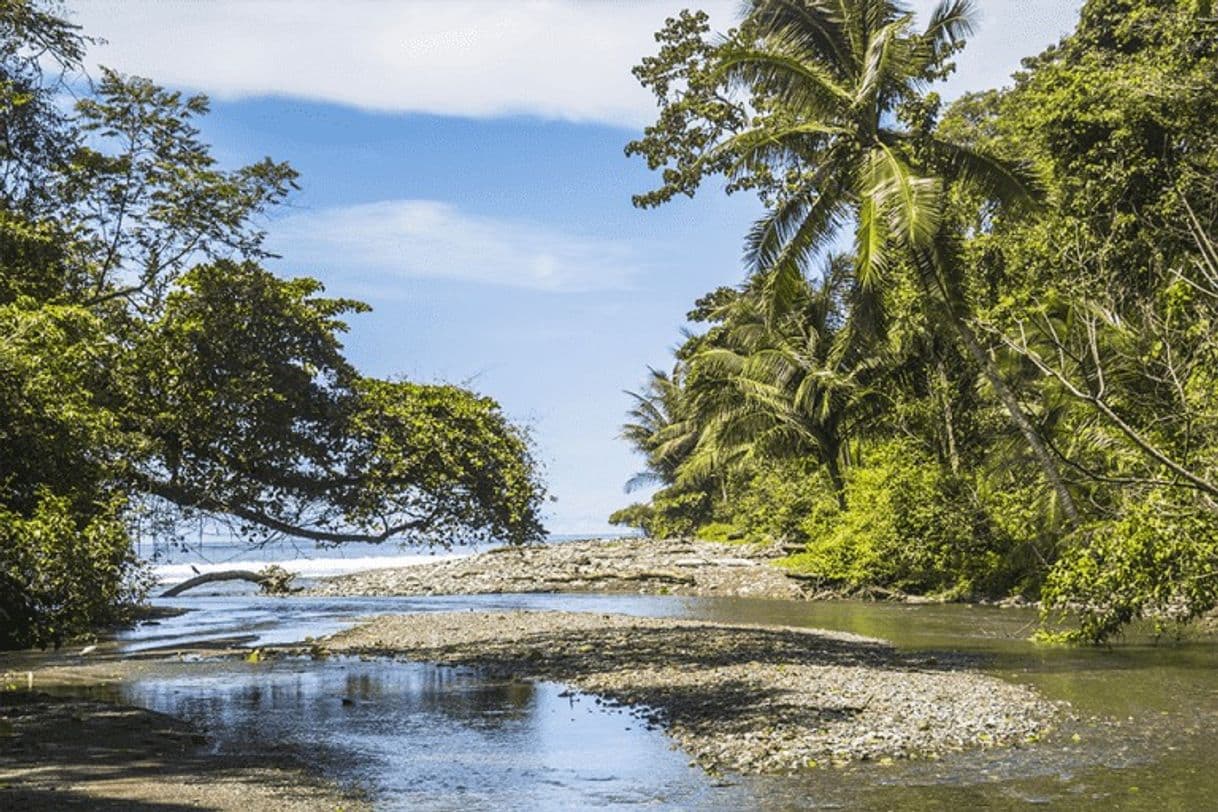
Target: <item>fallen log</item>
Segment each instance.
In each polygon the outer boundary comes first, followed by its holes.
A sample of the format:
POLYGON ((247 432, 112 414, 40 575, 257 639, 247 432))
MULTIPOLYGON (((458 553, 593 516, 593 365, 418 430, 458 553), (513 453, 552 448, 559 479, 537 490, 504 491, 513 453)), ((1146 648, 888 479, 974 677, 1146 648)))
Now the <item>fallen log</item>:
POLYGON ((174 586, 163 592, 160 597, 167 598, 174 597, 190 589, 210 583, 225 581, 242 580, 262 585, 273 576, 264 572, 256 572, 245 570, 231 570, 202 574, 174 586))

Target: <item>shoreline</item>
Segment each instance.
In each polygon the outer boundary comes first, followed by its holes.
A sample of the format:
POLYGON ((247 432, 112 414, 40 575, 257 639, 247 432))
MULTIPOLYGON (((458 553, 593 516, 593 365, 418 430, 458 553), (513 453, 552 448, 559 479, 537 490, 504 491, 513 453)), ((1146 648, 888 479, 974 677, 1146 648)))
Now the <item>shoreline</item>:
MULTIPOLYGON (((726 771, 747 774, 788 773, 861 761, 884 764, 896 759, 935 759, 966 749, 1018 746, 1044 738, 1067 714, 1031 689, 979 672, 974 657, 904 653, 882 640, 825 630, 571 612, 462 612, 377 617, 318 641, 264 647, 265 657, 348 655, 478 667, 500 676, 562 684, 577 693, 629 709, 644 725, 658 727, 698 765, 713 775, 726 771)), ((251 797, 260 809, 367 808, 365 800, 321 779, 303 763, 270 757, 252 764, 204 751, 206 739, 188 723, 133 706, 99 704, 89 689, 138 673, 138 663, 182 653, 159 651, 114 659, 118 652, 105 646, 90 664, 44 662, 35 670, 52 694, 0 693, 0 731, 11 730, 23 704, 40 707, 49 722, 0 738, 0 799, 35 809, 59 808, 63 802, 181 802, 183 796, 211 808, 241 809, 251 797), (121 751, 123 764, 153 764, 190 792, 185 796, 157 785, 152 772, 133 774, 112 760, 121 751), (70 738, 40 770, 35 768, 29 743, 60 735, 70 738), (70 733, 62 720, 81 719, 70 733), (100 758, 89 748, 105 747, 100 758)), ((632 538, 565 542, 561 545, 498 549, 463 558, 348 574, 327 579, 304 595, 422 595, 557 592, 684 595, 802 600, 823 596, 773 565, 778 551, 741 544, 632 538)), ((248 654, 205 647, 208 659, 248 654)))
POLYGON ((584 613, 522 611, 505 613, 463 612, 381 616, 317 642, 308 650, 285 648, 284 652, 394 658, 483 668, 504 676, 561 683, 608 701, 629 706, 647 724, 663 727, 677 745, 708 772, 732 771, 747 774, 785 773, 858 761, 886 762, 896 759, 933 759, 968 749, 1018 745, 1041 739, 1051 731, 1063 710, 1031 689, 975 671, 968 657, 904 654, 882 640, 820 630, 584 613))
POLYGON ((359 791, 323 779, 299 759, 283 754, 254 757, 213 753, 208 735, 188 721, 133 705, 90 697, 121 677, 122 663, 108 666, 55 666, 35 670, 39 684, 50 690, 25 690, 23 673, 7 672, 0 693, 0 807, 49 811, 70 808, 113 810, 198 808, 241 812, 251 809, 297 812, 320 809, 336 809, 360 812, 373 808, 359 791))
POLYGON ((560 544, 499 548, 461 558, 365 571, 320 579, 303 594, 337 597, 358 596, 401 596, 583 592, 724 597, 741 597, 801 600, 808 597, 807 582, 790 576, 772 563, 782 554, 773 549, 751 545, 675 539, 665 540, 631 537, 564 542, 560 544))

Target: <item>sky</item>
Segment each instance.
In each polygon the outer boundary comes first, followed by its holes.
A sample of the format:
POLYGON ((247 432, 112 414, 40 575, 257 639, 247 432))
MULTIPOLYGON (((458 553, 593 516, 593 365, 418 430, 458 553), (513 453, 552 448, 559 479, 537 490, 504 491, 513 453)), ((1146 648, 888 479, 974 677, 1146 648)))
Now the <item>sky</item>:
MULTIPOLYGON (((703 8, 720 32, 734 23, 738 0, 398 0, 326 0, 69 0, 72 17, 89 33, 107 40, 91 49, 90 62, 212 97, 212 112, 200 127, 223 166, 235 167, 269 155, 300 170, 302 190, 266 222, 276 273, 318 277, 331 295, 364 299, 374 312, 353 317, 345 343, 351 360, 367 375, 463 384, 497 399, 511 418, 530 428, 552 497, 546 523, 553 533, 594 534, 608 529, 607 514, 646 494, 624 494, 623 484, 642 462, 617 436, 632 390, 643 382, 648 365, 667 369, 693 299, 718 286, 742 282, 742 238, 760 211, 757 201, 711 182, 694 198, 646 211, 632 209, 629 197, 656 184, 641 158, 627 159, 622 149, 655 116, 654 102, 629 73, 632 66, 656 49, 652 34, 683 7, 703 8)), ((1039 52, 1072 29, 1082 0, 980 0, 979 29, 958 61, 960 71, 938 90, 946 97, 1006 84, 1022 57, 1039 52)), ((924 18, 934 2, 917 0, 909 4, 924 18)))

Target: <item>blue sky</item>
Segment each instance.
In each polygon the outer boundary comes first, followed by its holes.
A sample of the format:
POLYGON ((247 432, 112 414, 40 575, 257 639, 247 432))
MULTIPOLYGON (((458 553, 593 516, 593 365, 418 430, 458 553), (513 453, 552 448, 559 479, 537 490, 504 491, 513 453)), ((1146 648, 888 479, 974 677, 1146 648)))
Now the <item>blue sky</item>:
MULTIPOLYGON (((655 47, 650 34, 685 4, 707 9, 720 30, 732 24, 735 1, 705 3, 549 0, 420 0, 416 2, 77 0, 70 6, 87 31, 108 40, 91 52, 92 61, 213 96, 213 112, 202 128, 222 162, 230 166, 268 156, 291 162, 301 173, 302 191, 267 223, 279 274, 318 276, 332 295, 361 297, 375 312, 353 318, 346 344, 352 360, 367 374, 466 384, 499 400, 511 416, 531 427, 553 496, 548 526, 557 534, 604 531, 608 513, 632 500, 621 487, 640 462, 616 436, 629 400, 621 392, 640 384, 648 365, 666 366, 692 300, 716 286, 741 282, 740 241, 760 208, 750 197, 727 198, 712 183, 698 197, 646 212, 632 209, 629 197, 654 183, 642 160, 624 158, 623 147, 649 119, 652 104, 628 70, 655 47)), ((1076 19, 1079 0, 981 0, 981 26, 945 94, 1000 85, 1019 62, 1069 31, 1076 19)), ((923 14, 931 1, 911 3, 923 14)))

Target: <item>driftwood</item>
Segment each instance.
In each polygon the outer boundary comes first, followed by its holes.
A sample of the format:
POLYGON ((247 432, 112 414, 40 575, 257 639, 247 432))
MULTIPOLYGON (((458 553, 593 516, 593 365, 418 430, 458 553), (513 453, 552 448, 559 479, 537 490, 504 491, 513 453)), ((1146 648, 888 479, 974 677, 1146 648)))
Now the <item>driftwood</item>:
POLYGON ((263 572, 256 572, 245 570, 229 570, 202 574, 169 588, 160 595, 165 598, 174 597, 190 589, 210 583, 223 581, 240 580, 248 581, 262 585, 273 576, 263 572))

